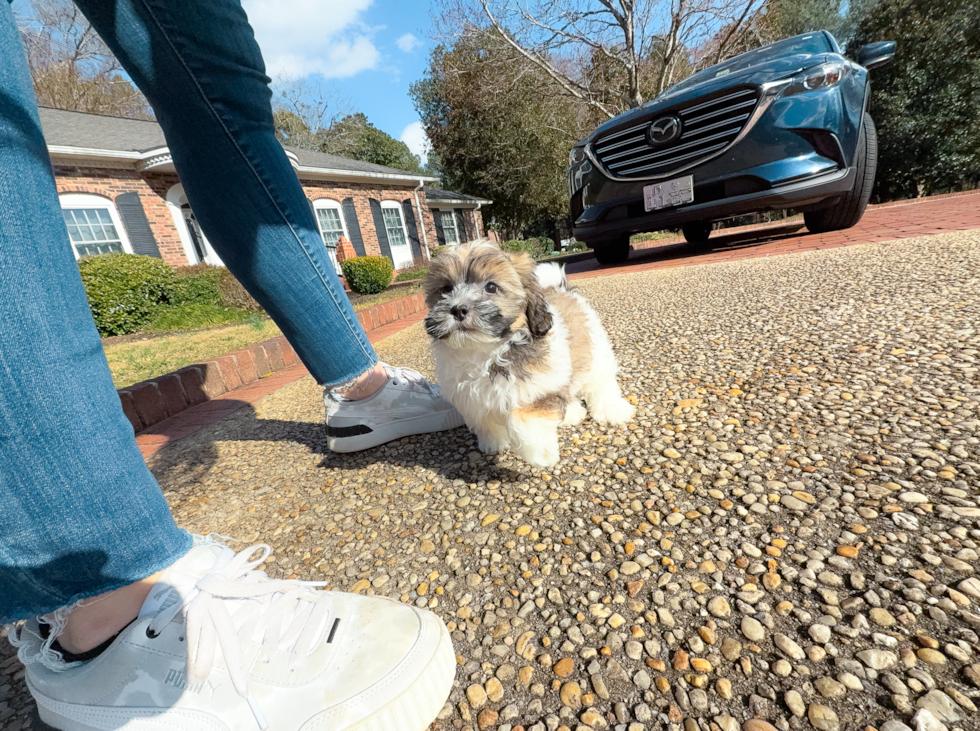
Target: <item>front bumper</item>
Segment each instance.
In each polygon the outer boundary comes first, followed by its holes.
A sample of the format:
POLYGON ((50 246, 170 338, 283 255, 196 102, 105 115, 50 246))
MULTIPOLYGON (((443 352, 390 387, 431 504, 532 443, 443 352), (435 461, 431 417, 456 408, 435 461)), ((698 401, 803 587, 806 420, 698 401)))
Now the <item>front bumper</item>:
MULTIPOLYGON (((850 191, 853 187, 855 179, 855 168, 849 168, 842 170, 836 170, 764 191, 745 194, 699 204, 695 202, 678 208, 662 210, 650 214, 609 219, 592 225, 575 224, 573 234, 576 239, 595 245, 623 235, 677 227, 690 221, 717 220, 767 210, 779 210, 789 208, 801 208, 826 202, 850 191)), ((642 200, 636 205, 642 207, 642 200)))

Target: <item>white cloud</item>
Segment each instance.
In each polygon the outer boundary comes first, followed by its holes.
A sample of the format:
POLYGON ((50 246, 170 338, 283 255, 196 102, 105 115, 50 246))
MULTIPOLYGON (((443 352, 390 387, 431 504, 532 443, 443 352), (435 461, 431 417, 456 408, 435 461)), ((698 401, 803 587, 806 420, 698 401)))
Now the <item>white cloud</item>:
POLYGON ((406 144, 413 153, 419 156, 425 165, 431 146, 425 132, 421 121, 417 121, 408 125, 401 134, 400 140, 406 144))
POLYGON ((244 0, 243 4, 256 35, 265 60, 268 74, 273 77, 283 75, 303 77, 317 72, 327 78, 344 78, 378 66, 381 56, 362 17, 374 0, 244 0))
POLYGON ((406 33, 396 40, 396 44, 403 52, 408 53, 423 44, 421 40, 411 33, 406 33))

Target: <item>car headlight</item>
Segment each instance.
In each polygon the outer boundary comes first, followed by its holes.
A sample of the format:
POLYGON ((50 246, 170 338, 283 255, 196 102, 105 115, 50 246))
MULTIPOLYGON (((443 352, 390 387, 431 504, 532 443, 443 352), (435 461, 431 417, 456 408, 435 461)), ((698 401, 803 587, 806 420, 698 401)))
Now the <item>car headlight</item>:
POLYGON ((579 163, 586 159, 584 147, 575 147, 570 151, 569 158, 569 165, 574 165, 579 163))
POLYGON ((793 78, 783 93, 784 96, 792 95, 831 87, 839 83, 848 74, 849 66, 844 62, 832 61, 805 70, 793 78))

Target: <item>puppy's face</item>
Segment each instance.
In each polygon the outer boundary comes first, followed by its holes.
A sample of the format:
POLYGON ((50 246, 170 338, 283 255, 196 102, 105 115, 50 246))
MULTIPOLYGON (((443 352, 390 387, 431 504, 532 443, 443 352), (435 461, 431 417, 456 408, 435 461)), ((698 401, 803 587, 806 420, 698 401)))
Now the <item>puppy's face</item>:
POLYGON ((534 272, 534 261, 526 254, 510 254, 489 243, 479 243, 443 252, 431 263, 424 284, 426 303, 430 311, 424 323, 430 336, 454 347, 462 347, 469 343, 493 343, 521 338, 530 339, 542 337, 551 329, 552 318, 534 272))

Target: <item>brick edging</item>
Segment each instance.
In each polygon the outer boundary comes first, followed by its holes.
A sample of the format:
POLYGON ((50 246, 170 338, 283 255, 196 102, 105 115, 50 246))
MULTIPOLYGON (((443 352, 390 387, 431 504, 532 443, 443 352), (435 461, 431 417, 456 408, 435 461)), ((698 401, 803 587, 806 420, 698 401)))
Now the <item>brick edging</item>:
MULTIPOLYGON (((117 390, 124 412, 137 434, 191 407, 219 397, 272 374, 300 363, 299 358, 284 336, 279 336, 258 344, 196 364, 117 390)), ((360 310, 355 314, 366 333, 425 310, 424 296, 420 292, 412 295, 360 310)))
POLYGON ((414 294, 360 310, 356 312, 357 318, 365 332, 370 332, 390 323, 426 310, 424 294, 420 292, 414 294))

